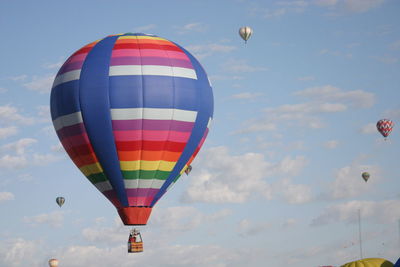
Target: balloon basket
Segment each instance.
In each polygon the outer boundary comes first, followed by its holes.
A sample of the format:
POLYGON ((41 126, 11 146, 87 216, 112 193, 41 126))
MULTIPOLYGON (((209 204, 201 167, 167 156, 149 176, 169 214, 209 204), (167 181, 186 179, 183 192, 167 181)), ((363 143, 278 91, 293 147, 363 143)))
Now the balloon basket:
POLYGON ((128 253, 138 253, 143 252, 143 241, 140 233, 139 230, 135 229, 132 229, 129 236, 128 243, 128 253))
POLYGON ((128 253, 138 253, 143 252, 143 242, 128 242, 128 253))

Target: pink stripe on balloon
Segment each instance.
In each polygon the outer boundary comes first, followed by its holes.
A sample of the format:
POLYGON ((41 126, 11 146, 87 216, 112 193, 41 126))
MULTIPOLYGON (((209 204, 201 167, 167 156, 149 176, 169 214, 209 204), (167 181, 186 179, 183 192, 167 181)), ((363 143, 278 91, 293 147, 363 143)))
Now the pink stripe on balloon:
POLYGON ((181 59, 185 60, 190 61, 186 54, 182 52, 174 51, 170 51, 155 49, 117 49, 112 51, 112 58, 117 57, 124 57, 128 56, 139 57, 159 57, 181 59))
POLYGON ((128 200, 129 206, 150 206, 151 203, 153 199, 153 197, 128 197, 128 200))
POLYGON ((150 141, 166 141, 183 142, 187 142, 190 136, 190 132, 167 131, 155 131, 143 130, 145 131, 137 130, 133 130, 131 131, 114 131, 114 136, 116 141, 137 141, 141 140, 150 141))

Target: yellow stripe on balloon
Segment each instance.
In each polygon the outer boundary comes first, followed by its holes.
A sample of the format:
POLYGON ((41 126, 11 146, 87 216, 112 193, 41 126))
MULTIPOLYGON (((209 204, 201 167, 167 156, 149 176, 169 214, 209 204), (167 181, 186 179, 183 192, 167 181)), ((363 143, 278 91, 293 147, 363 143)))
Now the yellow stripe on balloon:
POLYGON ((103 170, 101 166, 97 161, 96 163, 88 165, 83 166, 79 168, 84 175, 87 176, 92 175, 90 174, 95 174, 103 172, 103 170))
POLYGON ((120 164, 121 170, 126 171, 135 171, 140 170, 153 171, 157 170, 164 171, 172 171, 173 167, 175 166, 176 162, 162 161, 120 161, 120 164))

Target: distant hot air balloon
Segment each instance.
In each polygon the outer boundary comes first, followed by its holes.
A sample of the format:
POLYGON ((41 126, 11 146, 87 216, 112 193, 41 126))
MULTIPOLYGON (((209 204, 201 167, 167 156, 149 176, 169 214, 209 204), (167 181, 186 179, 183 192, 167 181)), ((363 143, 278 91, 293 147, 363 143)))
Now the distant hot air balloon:
POLYGON ((57 267, 59 262, 58 261, 57 259, 50 259, 48 263, 50 267, 57 267))
POLYGON ((59 206, 60 208, 65 202, 65 198, 63 197, 57 197, 56 200, 56 202, 59 206))
POLYGON ((192 170, 192 166, 190 164, 186 169, 185 171, 186 175, 189 175, 192 170))
POLYGON ((239 34, 244 41, 245 39, 245 43, 247 43, 247 41, 251 36, 253 32, 253 31, 250 27, 246 26, 239 28, 239 34))
POLYGON ((390 262, 390 261, 380 258, 366 258, 360 260, 347 263, 341 266, 342 267, 393 267, 393 263, 390 262))
POLYGON ((363 172, 362 174, 362 178, 363 178, 366 183, 370 177, 370 174, 367 172, 363 172))
POLYGON ((383 136, 386 139, 391 132, 394 126, 394 122, 388 119, 382 119, 378 121, 376 125, 378 130, 383 136))
POLYGON ((51 93, 51 113, 54 126, 61 143, 75 164, 94 186, 115 205, 121 218, 125 225, 145 225, 150 215, 152 208, 171 187, 191 163, 199 151, 205 140, 213 114, 213 95, 211 86, 204 70, 198 61, 187 51, 175 43, 163 38, 152 35, 127 33, 108 36, 85 46, 68 58, 59 71, 54 81, 51 93))

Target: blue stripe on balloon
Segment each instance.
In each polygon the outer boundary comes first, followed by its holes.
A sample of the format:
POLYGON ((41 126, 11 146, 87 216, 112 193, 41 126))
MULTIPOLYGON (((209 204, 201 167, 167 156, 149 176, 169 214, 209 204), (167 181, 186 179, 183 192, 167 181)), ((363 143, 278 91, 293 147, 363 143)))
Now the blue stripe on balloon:
POLYGON ((83 120, 87 133, 96 155, 122 206, 129 206, 128 203, 122 175, 115 145, 111 121, 109 91, 109 64, 113 47, 118 36, 112 36, 104 39, 97 43, 92 49, 87 56, 82 67, 80 78, 80 101, 83 120))
POLYGON ((110 76, 110 92, 111 108, 172 108, 196 111, 197 109, 196 90, 196 80, 178 77, 160 76, 154 76, 110 76), (142 88, 146 88, 143 92, 142 88))
POLYGON ((150 206, 154 206, 159 199, 163 196, 170 184, 174 181, 197 148, 207 128, 209 118, 213 116, 213 94, 206 73, 198 61, 187 51, 181 47, 180 47, 187 55, 190 59, 196 72, 198 78, 195 86, 198 111, 194 127, 190 137, 181 155, 169 176, 154 198, 150 206))
POLYGON ((61 84, 53 88, 51 92, 50 104, 51 108, 51 115, 53 120, 61 116, 69 114, 80 111, 79 98, 79 84, 78 80, 75 80, 61 84))

